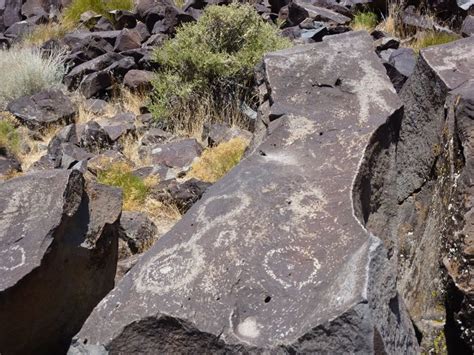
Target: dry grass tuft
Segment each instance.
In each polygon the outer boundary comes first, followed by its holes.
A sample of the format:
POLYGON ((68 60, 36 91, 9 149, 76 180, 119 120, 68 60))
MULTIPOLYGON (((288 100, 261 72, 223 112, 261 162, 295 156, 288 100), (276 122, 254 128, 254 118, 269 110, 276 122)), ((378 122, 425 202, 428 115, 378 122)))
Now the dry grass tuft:
POLYGON ((108 167, 104 170, 97 173, 97 180, 101 183, 107 185, 119 187, 123 190, 123 210, 141 210, 146 200, 151 188, 159 182, 155 179, 142 179, 139 177, 132 174, 132 168, 127 163, 117 163, 108 167))
POLYGON ((442 32, 438 32, 431 31, 427 32, 421 32, 417 34, 415 39, 410 45, 417 53, 422 49, 427 47, 439 45, 449 43, 456 40, 460 39, 460 35, 442 32))
POLYGON ((75 26, 72 22, 64 21, 58 22, 51 22, 39 25, 34 28, 33 32, 26 35, 23 39, 23 43, 30 45, 41 45, 49 40, 57 40, 61 39, 69 32, 74 30, 75 26))
POLYGON ((221 178, 235 166, 240 162, 247 147, 249 142, 241 138, 237 137, 232 139, 228 142, 224 142, 215 147, 206 149, 198 160, 192 165, 191 170, 188 176, 197 178, 203 181, 214 183, 221 178))
POLYGON ((376 27, 378 23, 378 17, 375 13, 371 12, 357 12, 354 16, 354 18, 351 24, 352 29, 356 31, 360 30, 364 30, 368 32, 369 32, 373 31, 376 27))
POLYGON ((164 203, 155 199, 148 197, 145 201, 143 205, 141 205, 139 211, 146 213, 148 216, 155 224, 158 228, 158 235, 162 235, 170 230, 174 225, 182 216, 178 209, 175 205, 171 204, 164 203))
POLYGON ((140 115, 141 113, 140 109, 148 105, 148 96, 144 93, 134 93, 127 89, 122 86, 114 96, 111 101, 111 105, 117 108, 117 112, 130 112, 136 115, 140 115))
POLYGON ((188 101, 186 103, 176 104, 167 122, 171 131, 175 134, 193 136, 200 141, 202 134, 204 124, 209 123, 226 123, 244 129, 249 129, 249 120, 242 112, 240 108, 240 101, 236 99, 218 103, 211 95, 204 95, 200 98, 192 102, 188 101))
POLYGON ((47 151, 47 147, 52 138, 57 134, 62 127, 52 126, 42 131, 40 139, 33 139, 30 134, 28 128, 24 127, 19 127, 18 129, 21 139, 21 145, 22 149, 18 155, 18 158, 21 164, 23 171, 27 171, 31 166, 34 163, 40 159, 47 151))

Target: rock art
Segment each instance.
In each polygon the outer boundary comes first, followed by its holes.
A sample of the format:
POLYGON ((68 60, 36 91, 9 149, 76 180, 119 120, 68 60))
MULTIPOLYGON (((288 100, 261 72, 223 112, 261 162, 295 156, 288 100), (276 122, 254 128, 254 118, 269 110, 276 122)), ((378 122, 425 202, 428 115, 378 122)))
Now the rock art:
POLYGON ((83 347, 105 348, 111 353, 202 353, 225 352, 235 353, 258 352, 281 353, 417 353, 417 343, 402 300, 397 295, 394 272, 387 259, 387 252, 380 240, 363 226, 367 190, 358 168, 370 166, 368 159, 399 120, 402 106, 372 46, 372 40, 365 31, 325 37, 322 42, 270 53, 263 59, 268 110, 262 110, 261 121, 268 126, 268 135, 254 151, 226 176, 211 187, 171 231, 158 240, 93 312, 78 335, 71 354, 83 347))
POLYGON ((120 189, 85 182, 81 174, 74 170, 47 170, 27 174, 7 181, 0 185, 0 350, 1 354, 64 353, 69 346, 70 341, 99 300, 113 287, 117 258, 117 246, 122 199, 120 189))

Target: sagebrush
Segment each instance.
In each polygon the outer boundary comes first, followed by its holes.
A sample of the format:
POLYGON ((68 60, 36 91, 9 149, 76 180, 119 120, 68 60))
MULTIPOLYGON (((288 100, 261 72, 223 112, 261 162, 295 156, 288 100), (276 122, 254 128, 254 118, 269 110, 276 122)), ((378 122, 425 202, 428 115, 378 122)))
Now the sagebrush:
POLYGON ((184 24, 177 31, 175 38, 166 41, 163 46, 155 51, 154 56, 161 68, 153 82, 154 88, 153 102, 150 108, 156 119, 167 119, 183 111, 183 107, 192 112, 196 111, 203 98, 217 107, 223 107, 230 101, 248 98, 253 82, 255 65, 260 61, 265 53, 290 46, 289 40, 281 37, 277 28, 263 20, 251 5, 235 3, 227 6, 208 6, 197 22, 184 24))
POLYGON ((47 88, 56 87, 60 85, 65 74, 64 57, 64 52, 56 51, 45 53, 36 48, 30 47, 14 47, 8 50, 0 50, 0 110, 4 110, 8 103, 14 99, 27 95, 31 95, 47 88))

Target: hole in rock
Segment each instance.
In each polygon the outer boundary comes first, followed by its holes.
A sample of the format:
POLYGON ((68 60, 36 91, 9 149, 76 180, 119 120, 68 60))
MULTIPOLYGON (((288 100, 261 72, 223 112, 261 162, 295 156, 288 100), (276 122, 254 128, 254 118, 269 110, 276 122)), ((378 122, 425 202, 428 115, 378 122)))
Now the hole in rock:
POLYGON ((267 296, 264 301, 265 303, 269 303, 271 300, 271 296, 267 296))

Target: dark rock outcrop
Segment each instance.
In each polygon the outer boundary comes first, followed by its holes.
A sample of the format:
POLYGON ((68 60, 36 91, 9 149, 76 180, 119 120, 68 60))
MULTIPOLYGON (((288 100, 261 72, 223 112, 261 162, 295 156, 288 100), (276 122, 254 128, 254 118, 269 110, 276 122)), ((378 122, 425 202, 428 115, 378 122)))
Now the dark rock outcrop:
POLYGON ((398 288, 406 304, 412 319, 422 337, 422 351, 429 352, 445 347, 450 353, 472 353, 472 335, 474 331, 471 314, 473 307, 473 290, 466 280, 473 271, 467 260, 472 260, 472 254, 469 227, 472 223, 470 202, 472 194, 470 186, 471 166, 472 94, 474 74, 474 38, 470 37, 449 44, 427 48, 421 51, 415 70, 402 89, 400 95, 405 105, 396 152, 390 159, 386 157, 387 164, 372 175, 374 191, 393 191, 391 196, 381 193, 372 194, 367 219, 367 226, 383 239, 399 269, 398 288), (382 176, 392 176, 383 182, 382 176))
POLYGON ((209 189, 172 230, 156 242, 94 311, 78 335, 80 341, 74 347, 101 345, 112 353, 206 353, 221 352, 236 353, 255 352, 290 353, 416 353, 417 345, 412 326, 396 290, 396 276, 387 259, 387 253, 379 239, 363 227, 366 189, 359 166, 366 170, 372 153, 391 142, 400 118, 401 105, 382 65, 373 51, 371 38, 363 32, 327 37, 322 43, 292 48, 267 55, 264 60, 264 74, 270 100, 261 107, 260 127, 267 126, 269 134, 251 154, 227 175, 209 189))
POLYGON ((5 354, 60 353, 65 352, 73 335, 78 331, 93 308, 113 286, 117 259, 117 246, 121 208, 121 192, 117 189, 92 183, 86 183, 79 171, 63 170, 50 170, 28 174, 0 184, 0 353, 5 354))

